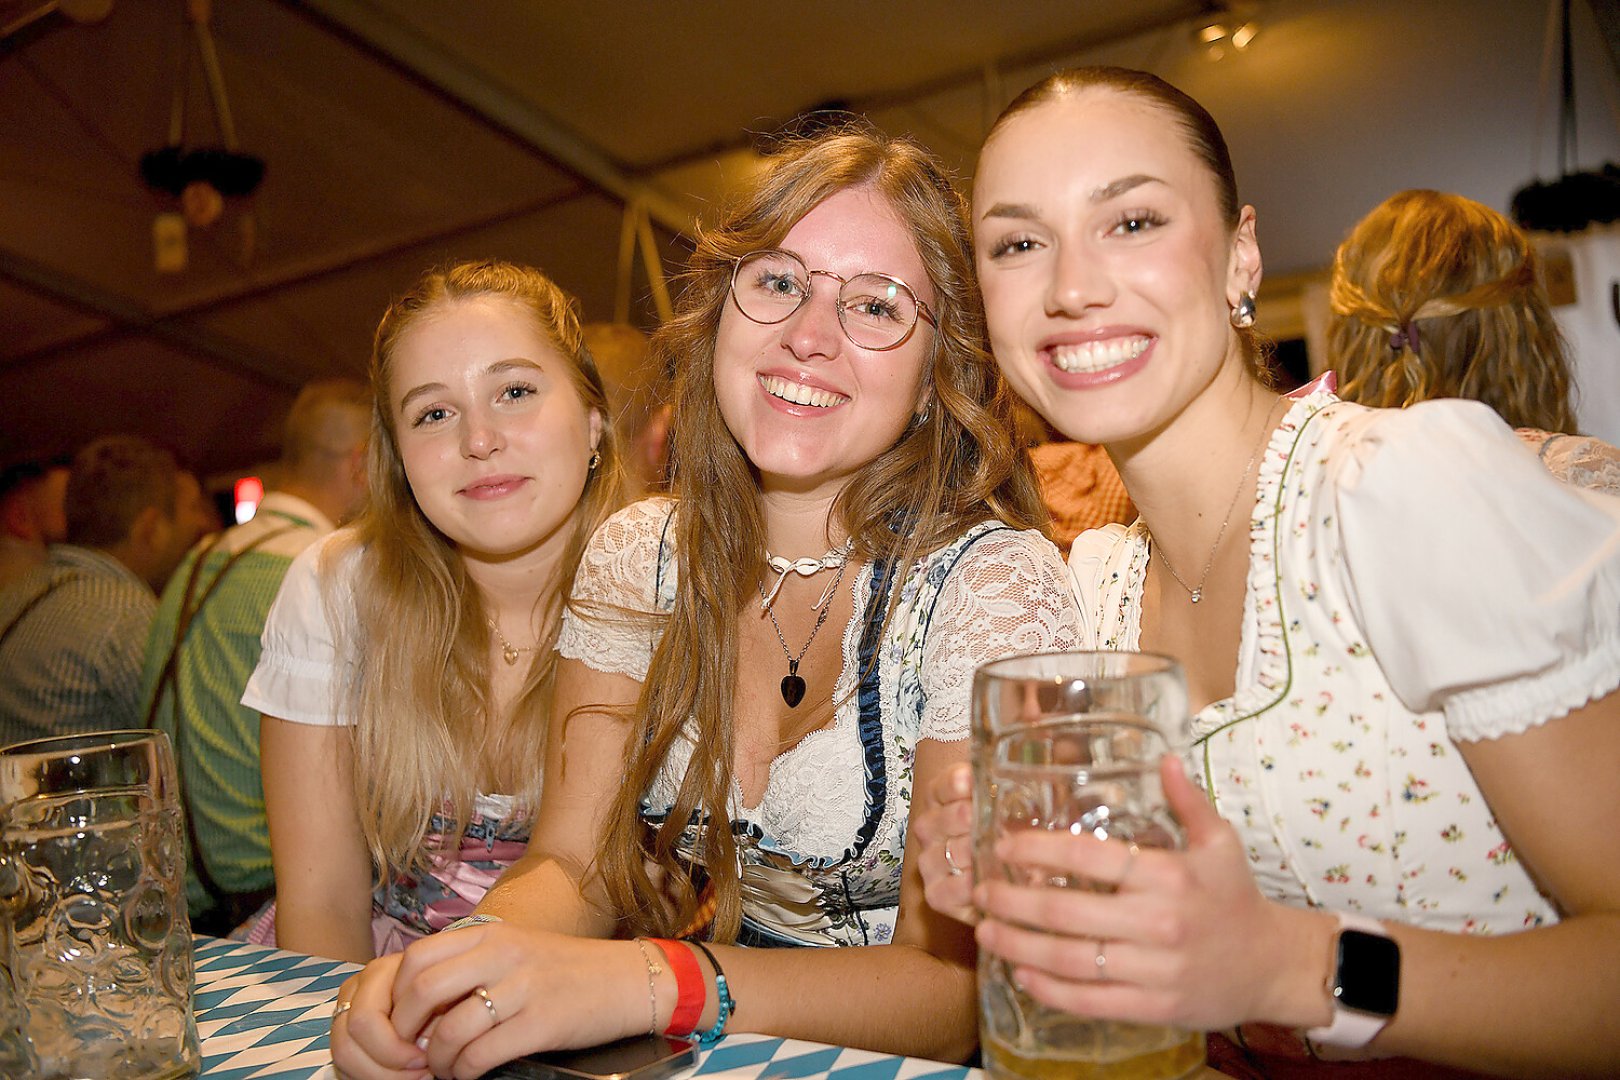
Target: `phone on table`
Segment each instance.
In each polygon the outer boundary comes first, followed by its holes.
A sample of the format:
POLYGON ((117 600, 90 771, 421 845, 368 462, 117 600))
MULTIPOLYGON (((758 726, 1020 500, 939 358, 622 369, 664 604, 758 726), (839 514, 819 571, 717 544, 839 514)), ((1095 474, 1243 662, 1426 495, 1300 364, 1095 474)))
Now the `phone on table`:
POLYGON ((526 1055, 508 1062, 485 1075, 481 1080, 660 1080, 696 1064, 696 1044, 689 1040, 659 1035, 642 1035, 591 1048, 526 1055))

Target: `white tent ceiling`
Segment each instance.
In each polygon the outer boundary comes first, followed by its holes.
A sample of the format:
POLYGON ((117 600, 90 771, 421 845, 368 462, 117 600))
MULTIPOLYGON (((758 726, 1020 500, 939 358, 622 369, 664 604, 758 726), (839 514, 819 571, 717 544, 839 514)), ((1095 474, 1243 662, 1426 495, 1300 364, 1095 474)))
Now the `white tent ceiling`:
MULTIPOLYGON (((1263 0, 1247 5, 1262 29, 1251 49, 1213 64, 1196 51, 1190 29, 1205 0, 894 0, 887 4, 764 5, 726 0, 478 0, 218 0, 211 23, 241 148, 267 161, 264 184, 207 230, 191 230, 187 269, 167 275, 153 269, 152 218, 172 206, 140 182, 139 156, 166 143, 179 55, 195 56, 179 0, 115 0, 106 20, 81 26, 56 10, 0 40, 0 462, 70 449, 100 433, 135 430, 169 440, 207 473, 241 468, 273 454, 278 419, 301 382, 324 373, 362 372, 372 329, 387 300, 432 262, 491 254, 539 264, 579 297, 588 319, 613 318, 625 201, 646 204, 667 269, 679 268, 683 232, 755 158, 749 141, 812 106, 836 101, 930 144, 964 177, 989 118, 1020 88, 1054 66, 1085 60, 1148 66, 1201 98, 1227 129, 1246 198, 1259 205, 1269 271, 1286 276, 1320 268, 1345 228, 1385 194, 1408 185, 1451 188, 1503 208, 1512 190, 1551 165, 1552 100, 1543 95, 1543 0, 1263 0)), ((1577 6, 1583 160, 1619 158, 1614 67, 1587 8, 1577 6)), ((187 106, 189 145, 217 141, 205 85, 194 63, 187 106)), ((0 28, 51 6, 40 0, 0 0, 0 28)), ((645 277, 636 272, 632 321, 652 324, 645 277)))

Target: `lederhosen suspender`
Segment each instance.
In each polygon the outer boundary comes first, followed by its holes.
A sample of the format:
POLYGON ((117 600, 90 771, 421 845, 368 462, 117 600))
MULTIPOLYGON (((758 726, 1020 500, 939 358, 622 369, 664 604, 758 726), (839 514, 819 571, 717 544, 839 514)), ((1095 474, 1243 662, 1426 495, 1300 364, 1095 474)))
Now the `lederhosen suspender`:
POLYGON ((43 589, 27 601, 0 633, 0 648, 2 648, 11 635, 30 613, 52 593, 61 586, 86 577, 87 575, 76 573, 69 573, 49 581, 43 589))
POLYGON ((177 673, 178 655, 197 616, 229 572, 242 557, 269 541, 300 527, 310 527, 307 522, 287 516, 290 523, 262 534, 229 556, 202 594, 193 602, 202 567, 223 538, 224 532, 215 535, 197 555, 187 579, 177 613, 174 638, 152 695, 144 726, 155 727, 159 706, 166 691, 172 691, 176 769, 181 773, 179 788, 188 844, 192 853, 192 867, 199 882, 214 903, 215 911, 223 913, 225 923, 234 926, 249 916, 274 894, 274 887, 240 893, 229 892, 221 887, 208 869, 206 857, 200 844, 189 787, 184 778, 184 756, 182 750, 185 728, 181 704, 181 688, 177 673))

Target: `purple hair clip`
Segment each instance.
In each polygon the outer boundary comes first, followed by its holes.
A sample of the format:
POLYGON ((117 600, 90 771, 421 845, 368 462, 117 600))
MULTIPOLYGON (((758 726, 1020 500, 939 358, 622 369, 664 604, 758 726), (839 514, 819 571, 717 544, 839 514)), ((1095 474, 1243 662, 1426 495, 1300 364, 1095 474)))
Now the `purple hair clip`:
POLYGON ((1391 333, 1389 344, 1391 351, 1398 354, 1409 348, 1415 355, 1420 351, 1420 340, 1418 330, 1415 321, 1408 321, 1391 333))

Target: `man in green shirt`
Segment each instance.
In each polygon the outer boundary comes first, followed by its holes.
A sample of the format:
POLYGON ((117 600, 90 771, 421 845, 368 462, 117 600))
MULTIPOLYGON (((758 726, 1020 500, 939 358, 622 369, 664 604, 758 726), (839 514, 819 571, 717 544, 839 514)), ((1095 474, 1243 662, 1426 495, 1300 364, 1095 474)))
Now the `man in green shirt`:
POLYGON ((154 724, 174 740, 187 816, 191 855, 187 886, 194 929, 222 936, 274 894, 274 884, 259 767, 259 716, 238 702, 259 658, 261 630, 291 560, 358 510, 365 492, 364 457, 370 418, 370 392, 358 381, 333 379, 309 384, 296 399, 284 427, 282 454, 272 485, 252 519, 198 545, 169 580, 148 640, 142 686, 154 724))

